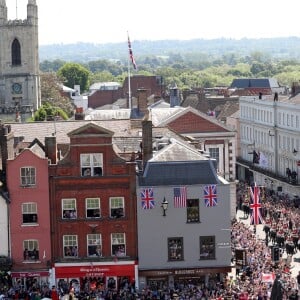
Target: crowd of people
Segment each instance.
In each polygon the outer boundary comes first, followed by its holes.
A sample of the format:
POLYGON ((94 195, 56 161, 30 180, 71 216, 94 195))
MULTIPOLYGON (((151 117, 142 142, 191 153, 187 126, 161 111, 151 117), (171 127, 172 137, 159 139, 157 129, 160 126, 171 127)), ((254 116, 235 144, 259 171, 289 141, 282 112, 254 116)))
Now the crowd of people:
MULTIPOLYGON (((299 208, 294 206, 288 195, 265 189, 261 195, 261 212, 265 221, 264 228, 264 237, 256 232, 257 226, 249 224, 249 216, 238 218, 232 221, 231 239, 232 257, 232 263, 235 271, 217 281, 211 281, 207 284, 195 284, 177 285, 171 289, 167 287, 164 289, 154 290, 149 287, 142 290, 137 291, 133 285, 125 284, 119 290, 95 286, 91 291, 89 283, 85 288, 78 291, 71 286, 64 290, 59 286, 51 288, 34 286, 27 291, 13 287, 1 291, 0 299, 20 299, 37 300, 48 298, 56 300, 63 299, 69 300, 76 299, 95 299, 99 300, 114 299, 174 299, 178 300, 189 299, 203 299, 222 300, 235 299, 239 300, 298 299, 298 292, 300 284, 300 274, 296 277, 291 273, 293 255, 300 250, 298 243, 299 239, 300 219, 299 208), (273 245, 279 247, 281 256, 278 261, 274 261, 272 250, 273 245), (245 260, 241 263, 236 258, 236 249, 245 251, 245 260), (292 237, 294 247, 292 252, 287 252, 286 246, 292 237), (280 244, 278 238, 283 230, 283 240, 280 244), (275 239, 272 238, 273 232, 275 232, 275 239)), ((237 217, 244 211, 249 189, 248 184, 240 182, 237 188, 237 217)))

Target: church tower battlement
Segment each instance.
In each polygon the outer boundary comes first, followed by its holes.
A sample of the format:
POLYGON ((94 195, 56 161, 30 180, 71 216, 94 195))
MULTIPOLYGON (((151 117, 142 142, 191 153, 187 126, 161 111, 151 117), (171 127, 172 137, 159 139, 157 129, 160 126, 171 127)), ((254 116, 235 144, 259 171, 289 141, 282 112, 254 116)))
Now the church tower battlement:
POLYGON ((35 0, 28 0, 27 9, 27 19, 23 20, 18 19, 12 20, 8 20, 7 15, 7 8, 5 0, 0 0, 0 115, 5 114, 11 115, 12 114, 31 114, 39 108, 41 102, 39 68, 39 57, 38 53, 39 49, 38 38, 38 8, 35 0))

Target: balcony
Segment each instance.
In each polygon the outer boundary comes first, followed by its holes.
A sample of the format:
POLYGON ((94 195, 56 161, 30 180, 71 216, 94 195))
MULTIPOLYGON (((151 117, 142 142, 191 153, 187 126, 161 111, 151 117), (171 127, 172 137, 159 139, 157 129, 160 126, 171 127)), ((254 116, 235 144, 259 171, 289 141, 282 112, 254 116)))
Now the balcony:
POLYGON ((294 186, 300 186, 300 185, 297 178, 295 182, 291 180, 288 180, 288 177, 277 174, 269 170, 267 170, 264 168, 259 167, 257 164, 253 164, 253 163, 240 157, 237 157, 236 162, 248 167, 250 171, 254 171, 258 172, 267 176, 275 179, 279 181, 285 182, 294 186))

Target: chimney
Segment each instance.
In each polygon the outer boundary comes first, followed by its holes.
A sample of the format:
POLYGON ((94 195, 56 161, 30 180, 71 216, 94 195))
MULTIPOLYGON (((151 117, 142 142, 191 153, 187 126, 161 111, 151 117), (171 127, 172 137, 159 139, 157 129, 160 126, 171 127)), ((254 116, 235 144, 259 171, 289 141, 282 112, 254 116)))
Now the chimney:
POLYGON ((4 174, 6 174, 7 164, 7 160, 9 159, 13 159, 14 157, 14 136, 10 125, 0 124, 0 142, 1 152, 2 166, 2 170, 4 174))
POLYGON ((148 110, 147 95, 147 90, 144 88, 139 88, 137 91, 137 105, 138 111, 144 114, 144 115, 147 114, 148 110))
POLYGON ((176 83, 174 86, 170 88, 170 107, 180 106, 179 90, 178 89, 176 85, 176 83))
POLYGON ((84 120, 85 116, 84 112, 83 111, 83 107, 76 107, 75 118, 75 120, 84 120))
POLYGON ((144 167, 146 163, 149 159, 153 158, 152 157, 152 121, 150 120, 143 120, 142 123, 142 144, 143 162, 144 167))
POLYGON ((56 164, 57 162, 57 148, 56 137, 54 136, 50 136, 52 137, 45 137, 45 148, 46 156, 50 161, 51 164, 56 164))

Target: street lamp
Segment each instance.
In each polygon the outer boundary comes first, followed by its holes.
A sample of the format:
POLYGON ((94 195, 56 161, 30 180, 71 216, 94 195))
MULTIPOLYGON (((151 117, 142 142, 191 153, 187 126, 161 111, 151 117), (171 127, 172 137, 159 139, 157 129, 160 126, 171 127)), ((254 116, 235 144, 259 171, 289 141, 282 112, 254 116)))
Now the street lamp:
POLYGON ((164 196, 164 199, 161 205, 161 206, 163 210, 163 216, 166 216, 166 211, 168 208, 168 202, 165 198, 164 196))

